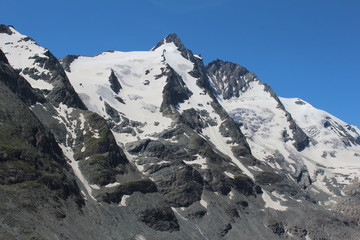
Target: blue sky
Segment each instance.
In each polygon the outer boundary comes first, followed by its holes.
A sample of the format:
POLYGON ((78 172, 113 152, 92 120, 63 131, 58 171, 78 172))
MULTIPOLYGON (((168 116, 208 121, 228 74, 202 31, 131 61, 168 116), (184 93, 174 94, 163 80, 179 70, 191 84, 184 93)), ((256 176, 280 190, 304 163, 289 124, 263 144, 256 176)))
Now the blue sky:
POLYGON ((31 1, 9 0, 2 0, 1 23, 12 25, 20 32, 33 38, 41 45, 48 48, 59 58, 69 54, 94 55, 107 50, 131 51, 138 50, 148 50, 169 33, 177 33, 187 47, 195 53, 201 53, 205 63, 218 59, 235 62, 244 66, 258 75, 261 80, 270 85, 281 97, 299 97, 349 123, 360 127, 360 13, 360 0, 184 0, 114 0, 92 1, 75 0, 51 1, 35 0, 31 1))

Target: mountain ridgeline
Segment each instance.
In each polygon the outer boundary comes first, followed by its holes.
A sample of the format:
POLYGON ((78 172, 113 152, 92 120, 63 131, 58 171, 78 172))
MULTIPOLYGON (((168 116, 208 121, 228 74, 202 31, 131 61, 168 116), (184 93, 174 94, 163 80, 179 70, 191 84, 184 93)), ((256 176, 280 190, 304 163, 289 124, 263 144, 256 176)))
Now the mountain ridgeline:
POLYGON ((201 57, 187 49, 176 34, 170 34, 149 51, 135 52, 104 52, 92 57, 71 55, 58 59, 47 49, 37 44, 33 39, 18 32, 12 26, 0 25, 0 235, 1 239, 121 239, 127 240, 190 239, 358 239, 360 235, 360 184, 358 179, 360 170, 360 130, 298 98, 289 99, 279 97, 270 87, 259 80, 256 75, 238 64, 216 60, 205 66, 201 57))

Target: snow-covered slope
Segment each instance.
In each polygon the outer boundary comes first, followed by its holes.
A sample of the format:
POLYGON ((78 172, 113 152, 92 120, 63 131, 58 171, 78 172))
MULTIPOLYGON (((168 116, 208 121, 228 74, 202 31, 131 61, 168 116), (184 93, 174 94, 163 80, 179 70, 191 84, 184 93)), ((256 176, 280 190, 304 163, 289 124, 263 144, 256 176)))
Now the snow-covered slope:
POLYGON ((149 137, 154 134, 161 132, 170 126, 171 120, 160 113, 160 109, 162 101, 162 92, 166 82, 166 77, 161 75, 166 66, 162 61, 162 53, 156 52, 106 52, 93 57, 78 57, 70 66, 70 71, 68 74, 72 84, 83 101, 89 109, 108 119, 112 118, 111 114, 116 114, 120 112, 118 123, 123 122, 123 117, 135 122, 138 126, 134 128, 134 132, 118 131, 116 134, 120 143, 136 140, 137 135, 142 138, 149 137), (111 88, 111 84, 109 80, 112 74, 114 74, 121 87, 118 93, 111 88))
POLYGON ((50 83, 42 79, 50 77, 50 71, 42 69, 41 63, 36 61, 38 58, 42 58, 46 59, 50 58, 46 54, 47 50, 42 47, 38 45, 30 38, 18 32, 12 27, 10 26, 7 33, 1 33, 0 41, 1 49, 5 54, 9 61, 15 68, 20 70, 22 72, 20 74, 30 83, 33 88, 48 90, 52 90, 54 86, 50 83))
POLYGON ((18 32, 12 27, 12 26, 0 25, 0 47, 9 61, 12 67, 16 69, 20 74, 23 77, 29 82, 32 87, 42 93, 47 100, 57 107, 61 102, 71 107, 76 107, 81 109, 85 109, 85 107, 70 84, 64 71, 59 62, 49 50, 39 45, 32 39, 18 32))
POLYGON ((342 189, 360 176, 359 139, 359 129, 349 125, 329 114, 314 107, 300 99, 294 99, 278 98, 271 88, 260 81, 255 75, 238 65, 218 60, 208 65, 209 76, 218 94, 219 102, 236 121, 242 124, 241 129, 245 135, 255 157, 267 163, 279 171, 286 172, 304 187, 316 192, 325 193, 327 197, 319 197, 326 201, 328 196, 337 196, 342 195, 342 189), (296 143, 299 134, 304 141, 300 149, 296 143))
POLYGON ((298 98, 292 99, 280 98, 285 107, 291 114, 299 126, 304 130, 311 140, 310 146, 301 153, 308 168, 315 186, 324 187, 334 194, 339 194, 338 190, 341 189, 343 184, 348 184, 360 177, 360 131, 356 126, 352 126, 324 111, 315 108, 310 104, 298 98), (336 186, 336 188, 329 188, 331 185, 336 186), (315 181, 318 179, 323 181, 315 181))

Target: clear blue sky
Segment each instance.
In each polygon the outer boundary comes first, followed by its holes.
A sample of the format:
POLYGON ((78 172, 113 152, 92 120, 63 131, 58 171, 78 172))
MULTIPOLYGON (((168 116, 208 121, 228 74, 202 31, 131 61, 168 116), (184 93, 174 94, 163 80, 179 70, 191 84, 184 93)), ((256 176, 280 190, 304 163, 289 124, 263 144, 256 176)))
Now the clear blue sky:
POLYGON ((201 53, 206 63, 218 59, 239 63, 258 75, 261 80, 270 85, 281 97, 299 97, 311 103, 316 107, 327 111, 349 123, 360 126, 360 0, 205 0, 113 0, 93 1, 74 0, 53 1, 35 0, 31 1, 9 0, 1 0, 1 23, 12 25, 19 31, 34 38, 39 44, 48 48, 59 58, 69 54, 94 55, 107 50, 131 51, 136 50, 148 50, 169 33, 177 33, 187 47, 196 53, 201 53))

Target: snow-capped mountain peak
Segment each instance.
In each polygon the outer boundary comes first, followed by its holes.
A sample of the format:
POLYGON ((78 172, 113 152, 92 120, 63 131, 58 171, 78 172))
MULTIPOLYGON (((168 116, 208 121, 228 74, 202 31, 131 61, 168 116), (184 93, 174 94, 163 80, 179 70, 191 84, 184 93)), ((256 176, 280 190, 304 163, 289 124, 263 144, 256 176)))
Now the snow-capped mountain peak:
POLYGON ((243 66, 229 62, 217 60, 205 66, 201 58, 187 49, 176 34, 169 34, 150 51, 136 51, 132 52, 110 51, 90 57, 71 55, 59 60, 33 40, 17 32, 10 26, 0 26, 0 66, 1 114, 0 149, 1 167, 0 175, 1 191, 6 193, 4 198, 0 198, 0 205, 15 208, 14 214, 7 212, 1 220, 0 232, 9 231, 21 240, 33 235, 23 234, 9 226, 18 225, 19 229, 50 238, 59 233, 67 239, 238 239, 240 235, 245 239, 327 239, 330 235, 335 239, 357 239, 360 231, 358 225, 358 181, 360 166, 360 130, 300 99, 280 98, 270 87, 243 66), (40 213, 30 204, 28 200, 39 202, 44 210, 40 213), (30 123, 12 119, 12 115, 28 116, 30 123), (17 200, 14 189, 26 197, 17 200), (26 93, 35 97, 30 101, 24 101, 26 93), (27 229, 29 220, 35 225, 27 229), (48 165, 55 158, 56 166, 48 165), (44 149, 52 150, 46 154, 44 158, 44 149), (33 126, 44 130, 40 133, 33 126), (13 102, 22 107, 13 107, 13 102))

